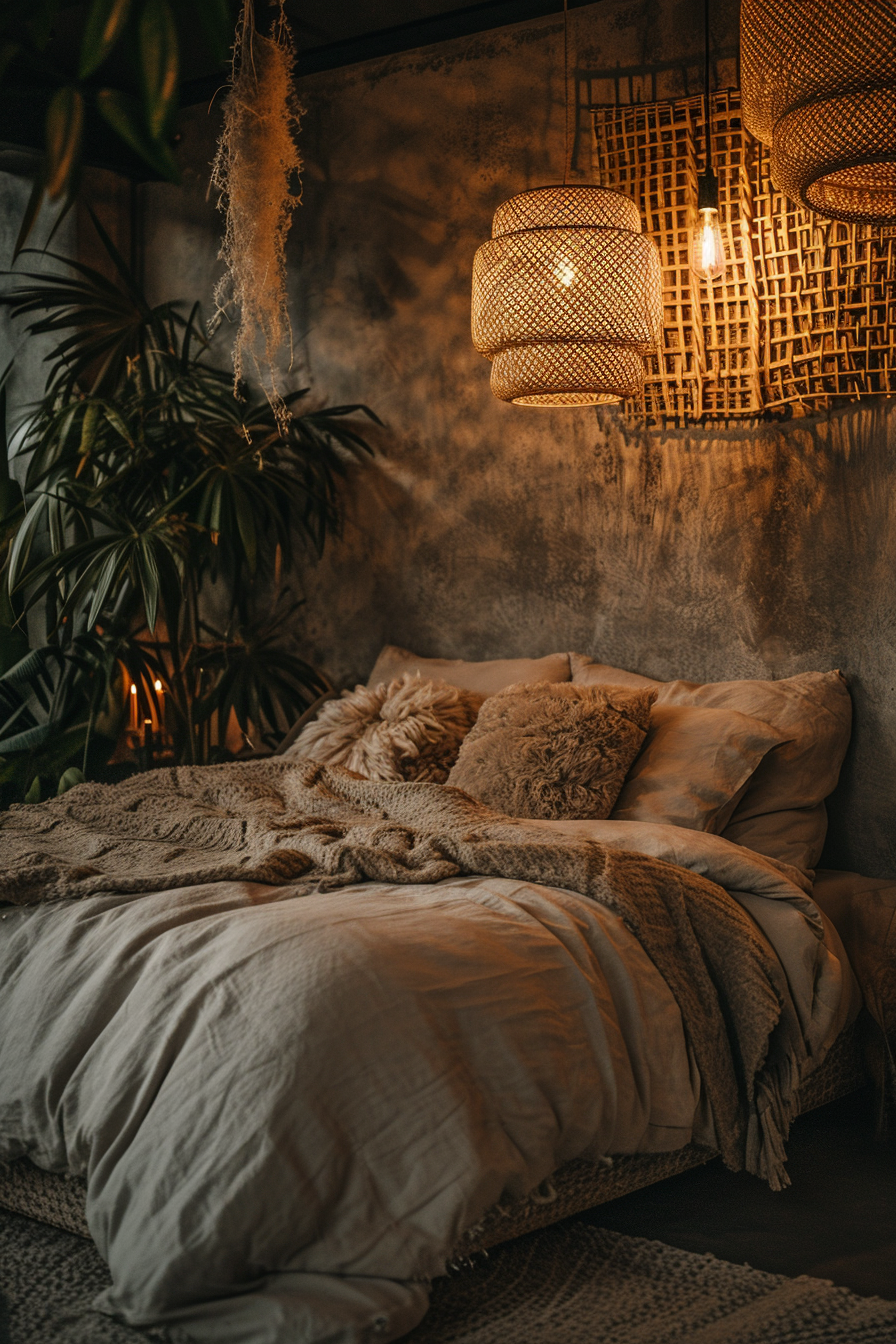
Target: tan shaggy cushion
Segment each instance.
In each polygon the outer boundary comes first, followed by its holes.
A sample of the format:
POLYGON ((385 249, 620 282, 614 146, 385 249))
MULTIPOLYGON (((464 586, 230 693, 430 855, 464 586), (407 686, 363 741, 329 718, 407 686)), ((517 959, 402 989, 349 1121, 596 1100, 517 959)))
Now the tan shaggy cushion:
POLYGON ((448 781, 487 805, 514 817, 549 819, 603 819, 608 817, 630 766, 646 735, 654 693, 609 687, 593 688, 560 683, 510 686, 485 700, 474 728, 465 739, 448 781))
POLYGON ((661 682, 571 654, 574 685, 621 685, 657 690, 657 703, 733 709, 767 723, 781 734, 783 742, 763 757, 721 834, 726 838, 811 874, 819 860, 826 835, 827 817, 823 800, 835 789, 851 732, 851 700, 845 680, 837 670, 825 673, 806 672, 776 681, 748 680, 699 684, 680 680, 661 682))
POLYGON ((631 768, 611 814, 613 819, 671 824, 689 829, 721 833, 740 799, 743 789, 766 754, 785 740, 772 726, 736 710, 657 703, 652 707, 647 738, 631 768))
POLYGON ((445 782, 463 739, 475 722, 484 697, 440 682, 407 674, 388 683, 372 688, 359 686, 324 704, 315 720, 307 725, 283 756, 314 760, 326 764, 339 764, 369 779, 445 782))
POLYGON ((380 653, 367 682, 368 687, 374 687, 409 672, 446 682, 451 685, 488 696, 512 684, 544 682, 559 683, 569 682, 571 675, 568 653, 553 654, 537 659, 506 659, 475 662, 458 659, 424 658, 398 646, 386 645, 380 653))

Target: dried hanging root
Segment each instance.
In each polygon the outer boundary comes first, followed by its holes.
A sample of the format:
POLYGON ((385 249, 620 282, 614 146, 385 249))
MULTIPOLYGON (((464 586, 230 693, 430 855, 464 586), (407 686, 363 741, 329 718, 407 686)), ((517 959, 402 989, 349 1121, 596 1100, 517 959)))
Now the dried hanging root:
POLYGON ((215 289, 216 322, 232 304, 240 311, 233 353, 234 387, 237 392, 247 361, 251 360, 283 433, 290 417, 276 382, 275 359, 287 339, 292 367, 292 336, 287 307, 285 247, 294 209, 301 201, 300 173, 302 164, 296 141, 303 111, 293 81, 294 49, 284 13, 284 0, 279 0, 279 15, 268 38, 254 31, 254 0, 244 0, 235 40, 231 86, 224 104, 224 123, 212 169, 211 186, 219 190, 218 208, 225 214, 225 232, 219 256, 227 269, 215 289))

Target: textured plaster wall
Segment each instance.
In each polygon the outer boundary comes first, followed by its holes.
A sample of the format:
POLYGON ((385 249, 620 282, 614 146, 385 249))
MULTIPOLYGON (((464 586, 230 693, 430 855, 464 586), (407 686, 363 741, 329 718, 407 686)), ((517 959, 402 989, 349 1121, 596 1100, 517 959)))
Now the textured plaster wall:
MULTIPOLYGON (((344 538, 306 578, 307 603, 296 639, 340 683, 364 677, 383 641, 402 643, 423 653, 478 658, 574 649, 660 677, 784 676, 803 669, 843 668, 856 704, 856 735, 833 813, 829 861, 873 874, 896 872, 893 796, 896 783, 896 599, 892 577, 896 563, 896 403, 888 402, 758 429, 661 431, 628 423, 613 410, 540 411, 503 405, 488 392, 488 364, 473 352, 469 335, 470 265, 497 203, 517 190, 562 179, 564 152, 562 25, 543 20, 306 79, 305 195, 289 248, 297 348, 296 379, 310 384, 321 401, 366 400, 385 420, 376 464, 352 477, 344 538)), ((612 97, 614 73, 644 98, 699 89, 702 4, 607 0, 571 13, 571 69, 592 74, 597 97, 612 97)), ((197 108, 182 144, 185 188, 151 188, 146 218, 146 273, 160 295, 210 296, 219 226, 204 193, 217 124, 197 108)), ((721 82, 732 82, 737 5, 725 4, 714 18, 721 82)), ((588 170, 587 142, 577 139, 573 181, 588 170)))

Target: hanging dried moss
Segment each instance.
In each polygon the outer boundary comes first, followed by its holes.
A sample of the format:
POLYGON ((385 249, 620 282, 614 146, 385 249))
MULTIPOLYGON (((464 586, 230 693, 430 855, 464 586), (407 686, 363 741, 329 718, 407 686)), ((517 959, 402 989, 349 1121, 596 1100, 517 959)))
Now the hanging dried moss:
POLYGON ((274 361, 287 341, 292 363, 292 336, 287 307, 285 247, 294 209, 301 201, 299 174, 303 165, 296 141, 303 111, 293 82, 294 48, 281 1, 269 38, 255 31, 253 0, 244 0, 234 45, 232 82, 224 104, 224 123, 212 170, 211 185, 220 191, 218 206, 226 216, 225 233, 219 256, 227 268, 214 293, 218 320, 231 306, 240 312, 233 353, 235 390, 250 361, 265 391, 282 429, 290 417, 277 386, 274 361))

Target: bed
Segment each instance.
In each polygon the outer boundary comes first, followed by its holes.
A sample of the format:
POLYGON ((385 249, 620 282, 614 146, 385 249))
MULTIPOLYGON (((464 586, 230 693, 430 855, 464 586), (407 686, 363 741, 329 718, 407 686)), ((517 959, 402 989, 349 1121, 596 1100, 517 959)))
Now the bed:
MULTIPOLYGON (((790 825, 749 801, 755 767, 713 814, 717 832, 656 820, 657 776, 645 791, 646 820, 632 791, 624 819, 518 820, 443 784, 369 781, 342 767, 289 755, 203 770, 155 771, 111 792, 88 784, 46 805, 9 814, 0 833, 7 865, 0 880, 0 1111, 1 1203, 93 1237, 113 1273, 102 1308, 136 1325, 166 1325, 195 1341, 388 1340, 408 1332, 426 1311, 428 1282, 453 1260, 716 1155, 781 1187, 787 1129, 796 1113, 854 1087, 862 1078, 860 994, 837 930, 812 898, 812 878, 794 860, 819 811, 810 797, 790 825), (751 820, 784 836, 789 862, 744 845, 751 820)), ((559 678, 577 675, 567 655, 529 670, 533 685, 559 678)), ((799 763, 803 785, 825 790, 840 766, 799 763)), ((778 730, 772 746, 793 768, 793 738, 778 730)), ((519 667, 503 668, 504 684, 519 684, 519 667)), ((813 723, 813 751, 830 752, 813 723)))

